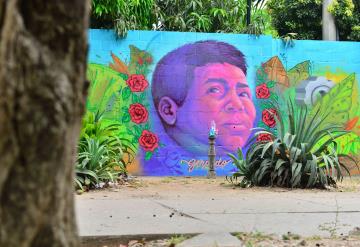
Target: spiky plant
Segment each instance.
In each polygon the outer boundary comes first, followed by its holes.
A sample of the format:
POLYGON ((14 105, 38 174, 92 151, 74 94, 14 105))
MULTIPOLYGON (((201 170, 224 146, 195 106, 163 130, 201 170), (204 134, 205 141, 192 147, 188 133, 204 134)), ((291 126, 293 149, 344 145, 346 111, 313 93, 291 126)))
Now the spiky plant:
POLYGON ((120 131, 120 124, 117 123, 107 124, 102 120, 102 115, 98 111, 96 114, 88 112, 84 118, 78 148, 78 154, 75 166, 75 171, 76 175, 74 181, 77 187, 81 189, 85 186, 88 188, 95 187, 98 183, 114 181, 118 173, 126 174, 126 163, 123 158, 124 156, 124 151, 134 153, 135 151, 127 144, 126 139, 117 137, 120 131))
MULTIPOLYGON (((336 181, 342 180, 343 176, 343 172, 342 168, 350 175, 349 171, 339 158, 344 157, 351 158, 346 155, 338 154, 336 139, 348 133, 342 126, 332 124, 326 122, 328 115, 321 115, 320 108, 312 115, 306 106, 297 106, 296 109, 291 101, 288 101, 285 114, 278 113, 275 117, 277 122, 276 127, 276 131, 272 132, 262 129, 258 129, 254 136, 249 142, 249 147, 244 160, 240 149, 237 156, 229 154, 240 171, 232 175, 232 182, 242 175, 243 177, 240 186, 258 185, 256 186, 277 186, 294 188, 298 187, 302 188, 336 186, 336 181), (258 140, 260 135, 266 135, 269 137, 267 141, 258 140)), ((280 108, 275 103, 274 107, 280 108)))

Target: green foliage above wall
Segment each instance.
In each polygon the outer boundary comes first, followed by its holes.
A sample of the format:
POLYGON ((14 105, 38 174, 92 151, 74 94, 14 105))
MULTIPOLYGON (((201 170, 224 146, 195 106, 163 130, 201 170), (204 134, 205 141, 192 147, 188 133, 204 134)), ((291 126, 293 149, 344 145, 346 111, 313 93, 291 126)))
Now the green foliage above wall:
POLYGON ((131 29, 150 30, 184 31, 199 32, 214 32, 237 33, 266 34, 271 34, 276 35, 276 31, 271 26, 270 17, 264 8, 266 2, 262 0, 253 1, 252 12, 251 25, 246 26, 246 16, 247 0, 158 0, 92 0, 91 28, 114 28, 120 37, 126 36, 127 31, 131 29))
POLYGON ((336 24, 338 28, 340 40, 349 40, 360 41, 360 0, 345 0, 337 1, 339 0, 334 0, 330 6, 329 5, 329 10, 335 17, 336 24))
MULTIPOLYGON (((296 39, 301 39, 322 40, 322 0, 269 0, 267 3, 267 7, 271 16, 273 24, 280 36, 284 36, 289 33, 297 33, 296 39)), ((329 6, 328 10, 335 16, 335 20, 339 33, 339 40, 347 40, 360 41, 360 0, 333 0, 332 4, 329 6)))
POLYGON ((321 25, 322 7, 322 0, 301 0, 303 1, 295 0, 269 0, 267 3, 267 7, 272 18, 273 24, 275 28, 278 32, 280 36, 284 36, 288 33, 297 33, 296 39, 304 39, 317 40, 322 39, 322 29, 321 25))

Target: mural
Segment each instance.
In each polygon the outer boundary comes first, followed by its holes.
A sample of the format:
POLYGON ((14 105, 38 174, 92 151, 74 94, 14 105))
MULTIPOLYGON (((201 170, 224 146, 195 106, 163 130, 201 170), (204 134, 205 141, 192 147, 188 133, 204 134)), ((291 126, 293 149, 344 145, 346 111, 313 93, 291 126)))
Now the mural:
MULTIPOLYGON (((191 42, 183 41, 176 46, 159 52, 149 47, 150 42, 164 38, 156 35, 160 32, 149 32, 154 34, 144 48, 137 46, 138 41, 125 45, 121 44, 122 50, 129 49, 127 54, 104 48, 100 55, 96 46, 90 50, 88 77, 91 83, 86 110, 100 113, 109 125, 115 122, 122 124, 122 129, 118 134, 122 142, 126 143, 125 156, 129 171, 136 174, 151 175, 169 175, 174 176, 205 175, 207 171, 208 134, 213 120, 216 124, 218 135, 216 141, 217 158, 215 165, 217 175, 228 175, 236 170, 227 154, 234 151, 239 147, 246 151, 246 143, 252 136, 253 128, 259 127, 275 131, 276 121, 275 116, 283 113, 282 106, 287 99, 292 98, 296 106, 308 106, 310 116, 320 110, 329 115, 328 121, 342 126, 350 132, 338 141, 338 151, 358 157, 360 152, 360 98, 358 92, 358 78, 360 71, 349 71, 327 65, 315 66, 314 60, 298 59, 294 66, 287 68, 294 59, 286 48, 282 52, 277 52, 258 62, 249 53, 249 48, 241 49, 242 43, 235 44, 230 35, 225 34, 219 39, 203 39, 196 37, 191 42), (278 107, 274 107, 273 102, 277 102, 278 107)), ((258 141, 270 139, 265 135, 259 135, 258 141)), ((177 33, 185 38, 189 33, 177 33)), ((90 39, 90 44, 97 44, 90 39)), ((270 39, 265 42, 274 42, 270 39)))

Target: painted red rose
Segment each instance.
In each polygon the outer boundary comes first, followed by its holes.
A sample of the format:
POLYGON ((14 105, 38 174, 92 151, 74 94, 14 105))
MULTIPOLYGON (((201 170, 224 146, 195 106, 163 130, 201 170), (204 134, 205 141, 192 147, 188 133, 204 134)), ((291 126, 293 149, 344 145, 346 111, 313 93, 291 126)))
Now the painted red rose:
POLYGON ((272 141, 272 136, 270 134, 262 133, 258 135, 256 139, 257 142, 267 142, 272 141))
POLYGON ((270 97, 270 93, 269 89, 265 83, 262 84, 256 87, 256 97, 260 99, 266 99, 270 97))
POLYGON ((132 74, 126 81, 127 84, 132 92, 141 92, 145 90, 148 86, 148 82, 145 77, 144 75, 140 74, 132 74))
POLYGON ((147 130, 143 130, 143 131, 138 141, 141 147, 146 151, 154 151, 158 146, 158 141, 159 141, 157 136, 153 133, 147 130))
POLYGON ((152 57, 147 57, 146 59, 146 63, 151 64, 152 62, 152 57))
POLYGON ((138 63, 139 65, 143 65, 144 62, 142 58, 140 56, 138 59, 138 63))
POLYGON ((140 124, 146 122, 148 119, 148 112, 146 108, 141 104, 139 103, 134 103, 136 104, 131 104, 128 110, 130 115, 131 121, 137 124, 140 124))
POLYGON ((268 109, 266 109, 262 111, 262 120, 265 124, 271 128, 275 127, 276 123, 276 117, 278 117, 278 113, 277 113, 276 109, 272 108, 268 109))

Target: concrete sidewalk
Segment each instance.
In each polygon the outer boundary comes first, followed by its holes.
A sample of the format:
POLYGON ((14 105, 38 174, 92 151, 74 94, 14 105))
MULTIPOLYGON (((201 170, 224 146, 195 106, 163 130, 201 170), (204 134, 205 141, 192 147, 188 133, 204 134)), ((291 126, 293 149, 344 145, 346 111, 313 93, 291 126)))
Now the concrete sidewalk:
POLYGON ((267 234, 285 234, 289 231, 304 236, 329 236, 334 233, 347 235, 353 229, 360 226, 360 193, 357 185, 351 187, 350 192, 334 192, 315 190, 257 189, 234 189, 224 183, 224 179, 209 180, 198 178, 139 178, 142 182, 140 186, 125 186, 121 188, 95 191, 76 196, 76 212, 80 235, 85 236, 149 234, 172 234, 222 232, 243 232, 260 231, 267 234))

